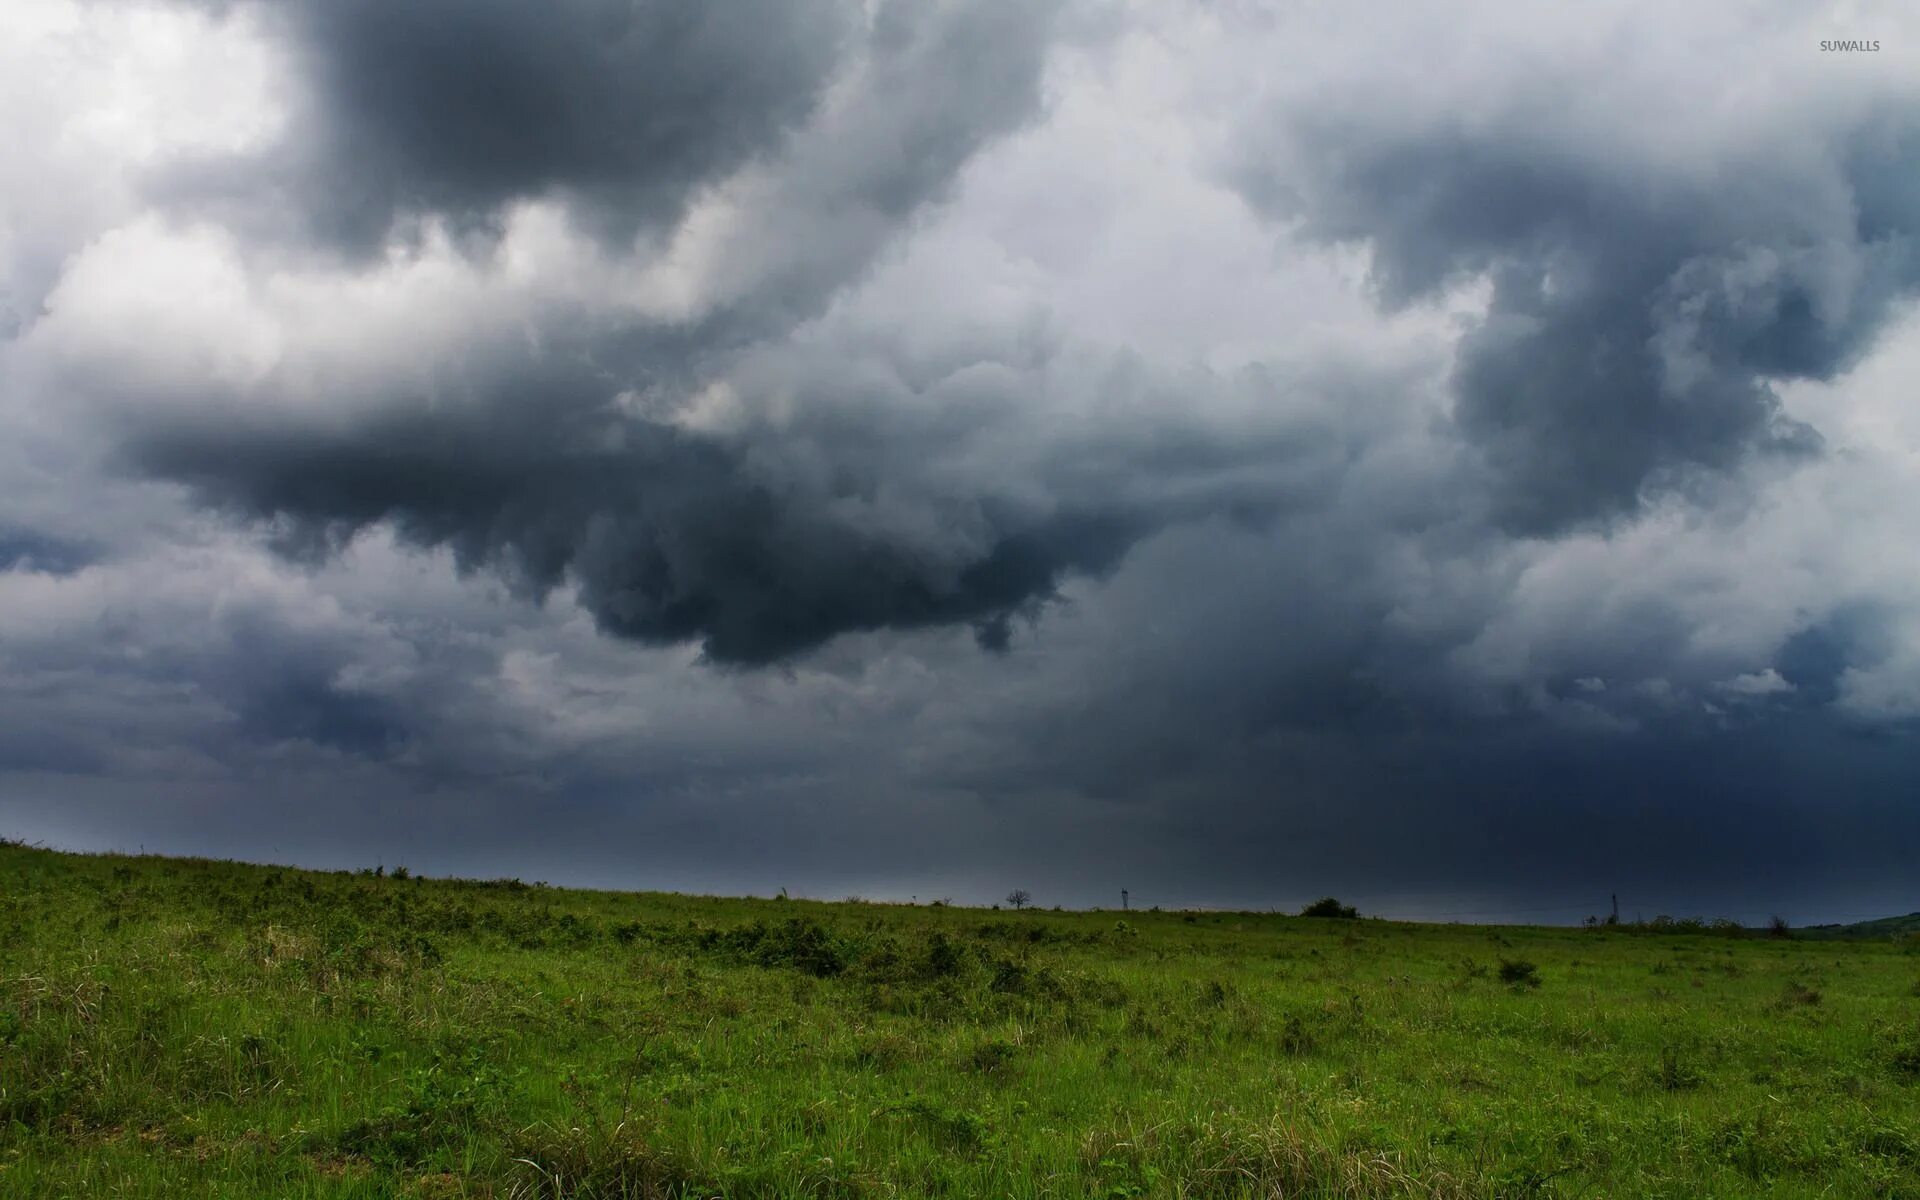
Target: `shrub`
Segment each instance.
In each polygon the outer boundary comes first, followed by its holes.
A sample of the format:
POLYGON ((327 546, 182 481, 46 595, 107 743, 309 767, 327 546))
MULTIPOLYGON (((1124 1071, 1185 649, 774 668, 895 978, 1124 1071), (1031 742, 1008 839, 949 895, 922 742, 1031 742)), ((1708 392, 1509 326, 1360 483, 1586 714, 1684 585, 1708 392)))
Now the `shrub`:
POLYGON ((1662 1088, 1670 1092, 1688 1090, 1699 1086, 1703 1081, 1703 1076, 1685 1060, 1677 1047, 1669 1045, 1662 1047, 1655 1077, 1662 1088))
POLYGON ((964 951, 960 944, 948 938, 944 932, 936 930, 929 938, 923 962, 923 974, 931 978, 949 977, 961 972, 964 962, 964 951))
POLYGON ((1897 1072, 1908 1077, 1920 1077, 1920 1040, 1910 1039, 1895 1042, 1888 1050, 1887 1057, 1890 1066, 1897 1072))
POLYGON ((1001 1039, 990 1039, 977 1045, 963 1061, 964 1067, 978 1074, 999 1078, 1010 1074, 1018 1048, 1014 1043, 1001 1039))
POLYGON ((1536 966, 1528 960, 1506 960, 1502 959, 1498 973, 1502 981, 1514 986, 1539 987, 1541 982, 1538 976, 1536 966))
POLYGON ((989 986, 993 992, 1005 994, 1024 994, 1028 989, 1028 971, 1024 965, 1010 960, 1002 960, 996 966, 994 976, 989 986))
POLYGON ((1279 1039, 1279 1046, 1283 1053, 1292 1056, 1300 1056, 1308 1053, 1314 1048, 1314 1040, 1306 1025, 1299 1016, 1290 1014, 1286 1018, 1281 1028, 1279 1039))
POLYGON ((1316 901, 1303 908, 1300 915, 1308 917, 1347 919, 1357 919, 1359 915, 1355 907, 1343 905, 1334 897, 1329 896, 1316 901))
POLYGON ((702 938, 703 942, 736 954, 763 967, 788 967, 822 978, 838 975, 846 970, 849 958, 839 941, 826 929, 814 921, 796 918, 779 924, 757 922, 723 933, 714 933, 702 938))

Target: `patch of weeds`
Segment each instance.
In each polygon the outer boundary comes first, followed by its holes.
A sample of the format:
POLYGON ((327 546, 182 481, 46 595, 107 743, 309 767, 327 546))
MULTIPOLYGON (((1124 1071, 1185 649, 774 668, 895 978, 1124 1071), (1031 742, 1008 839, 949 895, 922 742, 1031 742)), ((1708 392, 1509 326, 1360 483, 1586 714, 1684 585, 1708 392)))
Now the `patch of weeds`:
POLYGON ((1789 1011, 1800 1008, 1820 1006, 1823 999, 1822 993, 1795 980, 1785 984, 1781 995, 1774 1003, 1774 1007, 1782 1011, 1789 1011))
POLYGON ((441 1060, 409 1073, 406 1098, 372 1116, 350 1124, 332 1139, 333 1148, 341 1154, 364 1159, 383 1166, 418 1166, 432 1159, 436 1153, 466 1140, 503 1107, 502 1074, 486 1062, 482 1052, 475 1050, 456 1061, 441 1060))
POLYGON ((903 1064, 918 1060, 923 1055, 920 1046, 914 1039, 899 1034, 884 1033, 870 1036, 859 1043, 852 1055, 854 1063, 860 1067, 881 1071, 891 1070, 903 1064))
POLYGON ((684 1161, 650 1146, 624 1119, 613 1123, 590 1120, 582 1127, 541 1126, 522 1131, 509 1148, 512 1177, 508 1195, 526 1200, 583 1200, 592 1196, 629 1200, 667 1200, 671 1197, 719 1194, 719 1190, 701 1179, 684 1161))
POLYGON ((1149 1128, 1139 1131, 1101 1130, 1088 1134, 1081 1146, 1082 1161, 1095 1186, 1089 1194, 1114 1200, 1154 1194, 1161 1188, 1164 1173, 1152 1160, 1160 1150, 1159 1129, 1149 1128))
POLYGON ((1677 1047, 1669 1045, 1662 1047, 1655 1075, 1656 1081, 1663 1090, 1674 1092, 1697 1088, 1703 1081, 1703 1077, 1683 1057, 1677 1047))
POLYGON ((1867 1131, 1861 1138, 1859 1148, 1862 1154, 1888 1159, 1901 1164, 1920 1163, 1920 1142, 1912 1133, 1889 1126, 1881 1126, 1867 1131))
POLYGON ((977 1044, 965 1059, 965 1066, 973 1072, 997 1079, 1005 1079, 1013 1073, 1013 1066, 1020 1048, 1012 1042, 1002 1039, 990 1039, 977 1044))
POLYGON ((930 1098, 917 1096, 883 1108, 882 1112, 908 1118, 946 1149, 962 1153, 976 1153, 996 1144, 997 1138, 989 1122, 977 1112, 944 1104, 930 1098))
POLYGON ((1910 1034, 1898 1040, 1888 1049, 1886 1057, 1891 1068, 1898 1074, 1911 1080, 1920 1079, 1920 1036, 1910 1034))
POLYGON ((1315 1045, 1315 1039, 1304 1021, 1296 1014, 1289 1014, 1281 1026, 1278 1042, 1281 1051, 1290 1056, 1301 1056, 1311 1052, 1315 1045))

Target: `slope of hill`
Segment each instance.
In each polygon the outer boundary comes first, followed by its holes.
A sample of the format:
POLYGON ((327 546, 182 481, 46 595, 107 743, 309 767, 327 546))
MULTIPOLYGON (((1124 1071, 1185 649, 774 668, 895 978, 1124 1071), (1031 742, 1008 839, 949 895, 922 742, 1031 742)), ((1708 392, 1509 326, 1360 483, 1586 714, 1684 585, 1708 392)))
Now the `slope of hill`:
POLYGON ((1900 916, 1893 916, 1848 924, 1830 924, 1807 926, 1796 932, 1802 937, 1857 940, 1864 939, 1896 939, 1920 933, 1920 911, 1900 916))
POLYGON ((1920 1194, 1920 961, 1880 942, 1745 939, 1607 930, 1434 926, 1228 913, 1052 913, 571 891, 521 885, 325 873, 207 861, 72 855, 0 845, 0 1195, 11 1197, 1320 1196, 1884 1196, 1920 1194))

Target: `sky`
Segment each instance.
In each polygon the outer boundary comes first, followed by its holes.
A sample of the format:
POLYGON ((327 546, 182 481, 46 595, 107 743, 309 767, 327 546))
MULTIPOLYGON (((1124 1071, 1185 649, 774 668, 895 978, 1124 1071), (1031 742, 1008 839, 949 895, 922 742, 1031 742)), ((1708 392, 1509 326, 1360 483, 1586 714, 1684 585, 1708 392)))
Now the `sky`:
POLYGON ((1293 908, 1329 892, 1373 915, 1573 923, 1592 913, 1839 921, 1920 910, 1920 10, 1897 3, 1268 4, 1245 0, 544 0, 8 0, 0 57, 0 835, 54 845, 647 889, 991 903, 1020 886, 1040 904, 1293 908))

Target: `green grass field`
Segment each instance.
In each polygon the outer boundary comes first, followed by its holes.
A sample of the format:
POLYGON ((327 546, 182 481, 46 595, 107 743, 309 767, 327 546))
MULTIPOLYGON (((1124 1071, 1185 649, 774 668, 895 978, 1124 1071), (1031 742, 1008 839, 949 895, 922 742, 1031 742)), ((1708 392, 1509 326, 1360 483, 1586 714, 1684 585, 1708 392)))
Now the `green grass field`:
POLYGON ((1074 913, 719 899, 324 873, 195 860, 76 855, 0 846, 0 1195, 24 1197, 1189 1196, 1920 1196, 1920 960, 1895 941, 1812 941, 1617 930, 1444 926, 1221 913, 1074 913))

